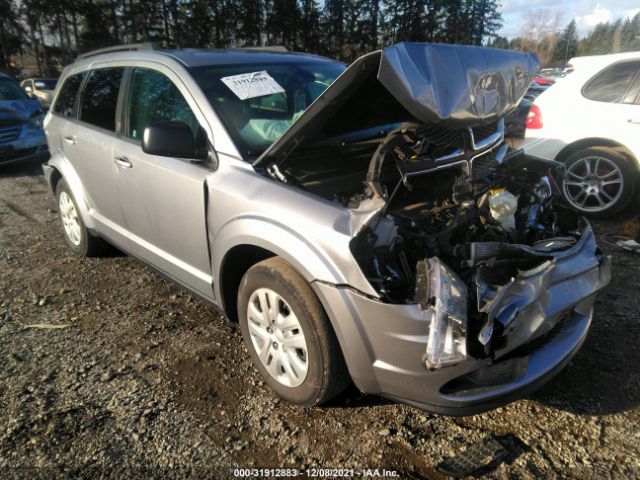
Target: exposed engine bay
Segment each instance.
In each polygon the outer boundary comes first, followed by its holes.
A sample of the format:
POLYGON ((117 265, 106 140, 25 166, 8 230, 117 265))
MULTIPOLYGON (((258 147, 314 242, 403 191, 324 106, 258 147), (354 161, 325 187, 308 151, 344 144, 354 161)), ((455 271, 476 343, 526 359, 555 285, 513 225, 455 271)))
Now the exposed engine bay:
MULTIPOLYGON (((505 282, 519 270, 528 269, 542 262, 546 252, 570 247, 576 240, 575 232, 578 227, 578 217, 571 211, 554 203, 553 178, 557 166, 552 162, 535 162, 516 155, 497 160, 497 153, 488 152, 487 157, 412 177, 400 169, 397 184, 391 185, 376 181, 369 182, 370 188, 386 199, 384 213, 375 218, 352 242, 352 251, 370 281, 385 300, 394 303, 419 301, 416 280, 421 261, 431 257, 439 257, 468 284, 475 283, 473 277, 484 267, 489 266, 503 273, 505 282)), ((408 151, 413 152, 412 148, 405 144, 389 152, 389 157, 397 166, 403 162, 418 163, 420 159, 406 160, 408 151)))
POLYGON ((374 138, 358 138, 338 144, 314 146, 297 152, 306 159, 293 165, 305 165, 304 169, 289 167, 284 170, 288 181, 353 210, 371 212, 369 219, 350 243, 352 253, 366 277, 384 302, 397 304, 410 303, 419 304, 430 319, 429 342, 423 361, 428 369, 455 363, 469 354, 475 357, 492 357, 498 352, 505 353, 511 348, 498 342, 518 313, 515 303, 506 308, 500 301, 502 297, 523 295, 516 278, 534 275, 552 265, 555 254, 569 249, 577 243, 585 226, 577 214, 555 201, 560 198, 556 180, 562 177, 562 165, 555 162, 525 158, 521 151, 510 152, 504 143, 503 124, 500 120, 487 125, 452 131, 416 124, 400 125, 374 138), (365 159, 369 162, 364 183, 362 164, 365 159), (358 166, 357 175, 344 165, 358 166), (312 160, 323 156, 327 160, 318 164, 312 160))

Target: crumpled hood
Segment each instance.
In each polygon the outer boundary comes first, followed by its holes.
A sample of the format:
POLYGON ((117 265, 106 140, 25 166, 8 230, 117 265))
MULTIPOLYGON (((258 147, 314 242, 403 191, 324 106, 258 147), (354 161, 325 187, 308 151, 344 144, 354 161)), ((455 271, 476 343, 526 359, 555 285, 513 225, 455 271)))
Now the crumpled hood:
POLYGON ((38 100, 5 100, 0 102, 0 122, 5 123, 12 123, 13 121, 22 122, 29 120, 40 112, 40 106, 38 100))
POLYGON ((494 121, 516 108, 539 68, 536 56, 531 53, 470 46, 403 42, 365 55, 356 60, 323 93, 283 135, 254 162, 254 166, 284 163, 287 156, 301 146, 332 138, 379 125, 401 124, 405 122, 435 124, 444 128, 460 129, 494 121))
POLYGON ((418 120, 450 128, 470 127, 479 123, 494 121, 508 113, 517 105, 529 86, 539 66, 536 56, 532 53, 459 45, 413 43, 405 42, 388 47, 383 50, 377 78, 394 97, 418 120))

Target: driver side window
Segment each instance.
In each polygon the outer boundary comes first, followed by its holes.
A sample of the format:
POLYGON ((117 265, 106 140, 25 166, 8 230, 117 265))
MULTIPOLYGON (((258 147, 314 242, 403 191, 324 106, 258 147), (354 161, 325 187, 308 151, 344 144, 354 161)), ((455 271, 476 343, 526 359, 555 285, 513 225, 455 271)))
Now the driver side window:
POLYGON ((128 116, 126 126, 126 136, 136 140, 140 140, 146 126, 153 123, 168 121, 178 121, 187 124, 191 129, 195 137, 199 130, 199 124, 188 104, 176 86, 166 76, 159 72, 148 68, 136 68, 133 74, 129 98, 128 116))

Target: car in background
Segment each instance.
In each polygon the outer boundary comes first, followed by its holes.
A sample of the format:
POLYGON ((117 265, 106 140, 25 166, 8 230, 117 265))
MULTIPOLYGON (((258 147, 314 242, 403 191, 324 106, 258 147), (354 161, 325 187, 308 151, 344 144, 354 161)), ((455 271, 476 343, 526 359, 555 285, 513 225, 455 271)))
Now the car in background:
POLYGON ((573 72, 537 97, 529 111, 523 147, 527 155, 564 162, 566 167, 563 191, 566 201, 581 213, 595 217, 607 217, 623 209, 633 199, 637 189, 640 154, 640 52, 625 53, 572 58, 570 65, 573 72))
POLYGON ((543 86, 550 86, 554 84, 555 80, 551 78, 547 77, 540 75, 542 76, 539 76, 535 77, 532 83, 543 86))
POLYGON ((20 85, 27 95, 39 102, 42 109, 47 110, 49 109, 57 83, 57 79, 51 78, 33 78, 22 81, 20 85))
POLYGON ((513 139, 520 139, 524 138, 526 127, 526 123, 530 107, 534 101, 525 95, 516 108, 516 109, 506 116, 504 120, 505 122, 505 137, 513 139))
POLYGON ((17 81, 7 75, 0 73, 0 166, 19 162, 35 160, 45 160, 49 157, 49 153, 43 127, 43 121, 44 115, 38 102, 28 97, 20 87, 17 81))
POLYGON ((539 77, 536 77, 531 83, 525 94, 524 99, 529 100, 527 101, 533 102, 541 93, 545 91, 552 86, 556 82, 552 81, 549 82, 545 81, 537 81, 539 77))
POLYGON ((573 72, 573 67, 567 67, 565 68, 547 68, 540 70, 539 75, 541 77, 555 80, 556 81, 565 78, 569 73, 573 72))

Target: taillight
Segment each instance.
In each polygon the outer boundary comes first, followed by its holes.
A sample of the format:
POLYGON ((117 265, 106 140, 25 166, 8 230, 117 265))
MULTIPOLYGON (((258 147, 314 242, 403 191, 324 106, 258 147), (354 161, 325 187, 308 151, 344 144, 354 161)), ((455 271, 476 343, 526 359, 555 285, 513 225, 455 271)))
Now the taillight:
POLYGON ((526 123, 526 129, 539 129, 543 127, 542 116, 540 108, 534 104, 530 108, 527 116, 526 123))

